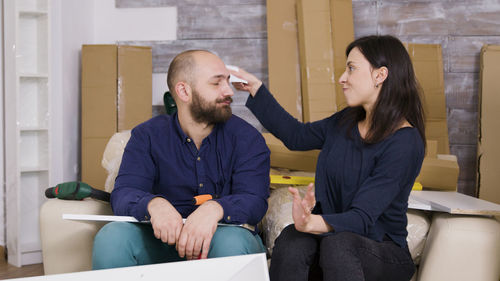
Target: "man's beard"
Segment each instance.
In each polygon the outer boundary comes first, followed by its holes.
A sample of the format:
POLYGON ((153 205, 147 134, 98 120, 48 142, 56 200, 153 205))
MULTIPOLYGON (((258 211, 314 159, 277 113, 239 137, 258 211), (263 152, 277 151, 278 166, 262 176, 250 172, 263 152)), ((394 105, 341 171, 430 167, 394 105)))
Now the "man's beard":
POLYGON ((217 123, 226 122, 232 115, 232 111, 230 105, 224 105, 220 108, 217 108, 217 104, 222 103, 228 101, 233 102, 231 97, 222 98, 218 99, 213 103, 211 103, 202 98, 200 94, 195 90, 193 90, 193 96, 192 103, 190 106, 190 111, 193 118, 196 122, 201 123, 213 124, 217 123))

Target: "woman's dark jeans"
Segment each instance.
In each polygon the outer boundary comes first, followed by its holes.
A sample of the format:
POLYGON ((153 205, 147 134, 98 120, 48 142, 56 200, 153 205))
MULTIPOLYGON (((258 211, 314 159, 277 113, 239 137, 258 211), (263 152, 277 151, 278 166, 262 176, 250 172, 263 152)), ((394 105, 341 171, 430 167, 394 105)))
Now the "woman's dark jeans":
POLYGON ((360 281, 364 280, 405 281, 410 280, 415 271, 415 267, 408 249, 400 247, 392 241, 386 241, 378 242, 357 234, 346 232, 342 232, 324 236, 310 234, 297 231, 293 225, 288 225, 276 240, 272 256, 270 270, 270 281, 319 280, 328 281, 332 280, 339 281, 360 281))

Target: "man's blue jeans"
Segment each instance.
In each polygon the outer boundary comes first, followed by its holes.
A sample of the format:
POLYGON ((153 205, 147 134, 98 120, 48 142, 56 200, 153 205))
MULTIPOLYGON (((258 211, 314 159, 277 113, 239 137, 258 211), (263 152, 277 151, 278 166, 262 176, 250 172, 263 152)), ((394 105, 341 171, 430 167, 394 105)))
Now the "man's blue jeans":
MULTIPOLYGON (((99 231, 94 240, 92 263, 93 269, 115 268, 122 267, 179 261, 186 260, 179 257, 174 245, 169 245, 154 237, 152 226, 149 224, 122 222, 111 222, 106 225, 99 231)), ((254 235, 248 230, 241 227, 233 226, 219 226, 213 236, 208 254, 208 258, 251 254, 265 252, 265 248, 262 241, 258 235, 254 235)))

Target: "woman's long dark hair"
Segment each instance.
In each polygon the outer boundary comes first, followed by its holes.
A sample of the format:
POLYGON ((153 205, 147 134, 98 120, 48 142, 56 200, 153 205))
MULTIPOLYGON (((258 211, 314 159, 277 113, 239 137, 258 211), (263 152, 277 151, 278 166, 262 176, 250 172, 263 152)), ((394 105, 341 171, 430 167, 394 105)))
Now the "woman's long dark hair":
MULTIPOLYGON (((371 125, 363 142, 370 143, 376 143, 384 139, 396 131, 401 126, 404 118, 414 127, 418 130, 425 146, 425 120, 423 107, 421 99, 421 90, 416 78, 411 60, 408 53, 402 43, 397 38, 387 35, 382 36, 369 36, 360 38, 352 42, 346 49, 346 56, 348 56, 352 49, 358 48, 374 69, 385 67, 388 69, 388 75, 383 83, 378 97, 375 103, 371 117, 371 125)), ((346 113, 343 121, 347 121, 352 127, 366 118, 366 112, 362 106, 354 107, 346 113)))

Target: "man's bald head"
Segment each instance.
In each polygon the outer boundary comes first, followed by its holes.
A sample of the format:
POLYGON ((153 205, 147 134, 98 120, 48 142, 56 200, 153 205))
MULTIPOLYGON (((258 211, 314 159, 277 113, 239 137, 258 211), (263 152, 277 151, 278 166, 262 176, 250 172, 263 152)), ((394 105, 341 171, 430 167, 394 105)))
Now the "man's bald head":
POLYGON ((180 81, 184 81, 193 86, 195 81, 196 63, 196 55, 203 54, 214 54, 210 52, 205 50, 189 50, 181 53, 176 56, 172 61, 168 69, 167 84, 170 91, 175 98, 176 95, 174 94, 175 90, 175 85, 180 81))

